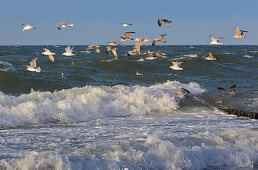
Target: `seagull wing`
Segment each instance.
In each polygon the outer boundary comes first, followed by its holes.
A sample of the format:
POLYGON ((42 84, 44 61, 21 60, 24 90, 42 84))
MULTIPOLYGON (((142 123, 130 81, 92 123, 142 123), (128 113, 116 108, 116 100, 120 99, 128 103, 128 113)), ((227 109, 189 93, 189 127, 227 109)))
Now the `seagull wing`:
POLYGON ((38 56, 36 57, 32 60, 30 62, 30 66, 36 68, 36 63, 38 56))
POLYGON ((227 91, 225 88, 217 87, 217 89, 227 91))
POLYGON ((163 19, 158 19, 158 25, 161 26, 163 21, 163 19))
POLYGON ((146 53, 148 57, 153 57, 152 53, 147 49, 146 48, 146 53))
POLYGON ((126 39, 130 38, 130 34, 132 33, 136 33, 134 32, 125 32, 124 35, 126 39))
POLYGON ((54 55, 49 55, 49 59, 53 62, 55 62, 55 60, 53 56, 54 55))
POLYGON ((166 35, 167 34, 163 34, 161 35, 156 39, 159 41, 163 40, 166 35))
POLYGON ((184 92, 190 93, 190 91, 184 88, 181 88, 181 91, 186 91, 184 92))
POLYGON ((111 46, 107 46, 105 49, 105 54, 108 55, 111 48, 111 46))
POLYGON ((236 87, 236 85, 232 85, 229 89, 231 91, 233 91, 236 87))
POLYGON ((116 52, 117 48, 112 48, 111 50, 115 57, 117 58, 118 57, 116 52))
POLYGON ((42 49, 46 52, 50 52, 50 50, 46 48, 44 48, 42 49))

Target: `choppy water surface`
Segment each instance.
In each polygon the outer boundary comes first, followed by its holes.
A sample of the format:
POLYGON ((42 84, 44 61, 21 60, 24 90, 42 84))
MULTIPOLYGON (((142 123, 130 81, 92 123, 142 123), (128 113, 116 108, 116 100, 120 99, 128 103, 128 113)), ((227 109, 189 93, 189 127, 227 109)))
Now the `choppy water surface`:
POLYGON ((112 60, 113 56, 104 54, 105 46, 101 46, 101 54, 89 53, 80 53, 86 46, 74 46, 74 52, 76 56, 70 57, 62 56, 65 46, 0 46, 0 53, 0 164, 0 169, 146 169, 233 169, 240 168, 249 169, 258 168, 258 124, 256 120, 226 115, 217 108, 227 107, 257 112, 258 104, 258 73, 258 46, 142 46, 142 53, 147 48, 152 51, 164 50, 168 55, 151 61, 145 60, 146 55, 136 56, 129 56, 124 55, 133 46, 118 46, 118 60, 112 60), (26 71, 26 67, 36 55, 40 55, 36 64, 42 69, 40 73, 26 71), (234 84, 237 85, 235 96, 230 96, 222 91, 217 90, 218 86, 227 88, 234 84), (47 48, 56 53, 55 58, 57 62, 53 63, 46 56, 41 55, 43 48, 47 48), (182 65, 183 71, 176 71, 169 68, 171 61, 186 61, 182 65), (188 89, 192 95, 183 97, 176 94, 181 87, 188 89), (203 59, 210 51, 219 61, 207 61, 203 59), (36 93, 30 93, 30 88, 40 91, 36 93), (66 79, 61 79, 61 71, 65 74, 66 79), (144 76, 136 76, 135 72, 140 72, 144 76))

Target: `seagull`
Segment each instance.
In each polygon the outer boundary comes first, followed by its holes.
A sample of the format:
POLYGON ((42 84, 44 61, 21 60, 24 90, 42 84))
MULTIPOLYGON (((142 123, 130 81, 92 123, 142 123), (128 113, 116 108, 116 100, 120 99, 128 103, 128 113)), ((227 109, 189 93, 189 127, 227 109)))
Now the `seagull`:
POLYGON ((153 57, 154 55, 154 57, 157 56, 166 56, 167 55, 164 51, 160 50, 158 52, 154 53, 153 57))
POLYGON ((137 77, 138 76, 143 75, 142 73, 138 72, 136 72, 137 77))
POLYGON ((170 23, 173 22, 166 19, 158 19, 158 25, 161 26, 163 22, 168 28, 170 28, 170 23))
POLYGON ((53 56, 53 55, 57 55, 54 53, 50 52, 50 50, 46 48, 43 48, 44 52, 42 52, 43 55, 47 55, 52 62, 55 62, 55 60, 53 56))
POLYGON ((179 67, 182 63, 185 63, 183 62, 176 61, 171 63, 174 64, 168 68, 170 68, 174 70, 183 70, 183 68, 179 67))
POLYGON ((146 54, 149 56, 145 59, 149 60, 153 60, 157 58, 155 57, 154 57, 152 53, 147 49, 146 50, 146 54))
POLYGON ((110 50, 111 50, 113 54, 115 57, 116 58, 118 58, 116 51, 118 49, 110 46, 108 46, 105 48, 106 52, 105 51, 106 55, 108 55, 110 50))
POLYGON ((30 65, 29 67, 28 65, 26 70, 31 71, 37 72, 41 72, 41 68, 40 67, 36 67, 36 61, 39 56, 37 56, 32 60, 30 61, 30 65))
POLYGON ((161 35, 156 39, 153 40, 152 45, 153 46, 157 44, 159 42, 166 43, 166 41, 162 41, 163 39, 166 35, 167 34, 163 34, 161 35))
POLYGON ((73 49, 74 47, 71 48, 70 45, 66 47, 65 50, 66 52, 61 55, 69 56, 73 56, 76 55, 72 53, 73 51, 73 49))
POLYGON ((184 88, 181 88, 178 92, 177 90, 177 95, 181 96, 182 97, 183 97, 188 94, 190 94, 190 91, 184 88))
POLYGON ((215 38, 211 35, 209 36, 212 41, 209 43, 212 45, 220 45, 224 43, 219 43, 218 41, 222 39, 223 39, 223 37, 221 38, 215 38))
POLYGON ((66 22, 61 22, 63 23, 58 23, 57 26, 58 30, 61 30, 62 28, 69 27, 73 27, 75 25, 71 24, 67 24, 66 22))
POLYGON ((136 38, 135 41, 135 48, 134 48, 137 55, 140 55, 140 46, 143 44, 141 43, 146 43, 144 44, 149 45, 148 42, 149 40, 144 37, 139 37, 141 38, 136 38))
POLYGON ((91 45, 87 47, 86 47, 85 51, 86 49, 86 51, 92 49, 96 52, 95 53, 99 54, 100 52, 100 48, 99 50, 100 46, 95 45, 91 45))
POLYGON ((113 45, 111 46, 120 45, 122 44, 117 42, 119 41, 112 41, 107 43, 109 44, 107 45, 113 45))
POLYGON ((29 89, 31 89, 31 93, 32 93, 39 92, 37 91, 32 88, 29 89))
POLYGON ((131 50, 133 51, 127 51, 126 55, 127 53, 127 56, 133 55, 137 55, 136 49, 131 50))
POLYGON ((61 77, 62 79, 66 78, 63 73, 61 73, 61 77))
POLYGON ((239 27, 237 27, 235 28, 236 34, 232 36, 235 38, 244 38, 243 34, 244 32, 248 32, 249 31, 240 30, 239 27))
POLYGON ((131 26, 133 25, 129 23, 122 23, 123 28, 124 27, 131 26))
POLYGON ((236 85, 232 85, 229 89, 229 90, 224 89, 226 88, 216 87, 220 90, 224 90, 225 91, 230 95, 235 95, 235 91, 236 85))
POLYGON ((20 24, 24 26, 23 30, 21 31, 29 30, 34 28, 38 28, 29 24, 20 24))
POLYGON ((129 41, 134 39, 132 37, 130 40, 130 34, 132 33, 136 33, 134 32, 125 32, 124 34, 124 38, 122 35, 120 41, 129 41))
POLYGON ((210 51, 208 55, 205 59, 206 60, 217 60, 217 58, 213 57, 212 53, 210 51))

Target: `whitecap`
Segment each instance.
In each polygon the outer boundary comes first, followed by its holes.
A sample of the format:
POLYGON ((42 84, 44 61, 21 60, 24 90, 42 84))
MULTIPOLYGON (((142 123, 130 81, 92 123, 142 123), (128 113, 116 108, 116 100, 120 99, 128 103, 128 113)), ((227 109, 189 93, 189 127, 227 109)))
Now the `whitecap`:
POLYGON ((242 56, 245 58, 253 58, 253 56, 247 55, 242 56))
POLYGON ((141 86, 134 86, 130 87, 122 85, 112 86, 114 87, 104 86, 86 86, 82 88, 74 88, 53 93, 47 92, 41 92, 26 94, 17 97, 6 95, 0 92, 0 126, 12 126, 10 127, 20 126, 35 125, 48 122, 58 122, 65 123, 70 122, 85 121, 107 117, 118 117, 142 115, 150 114, 158 112, 169 112, 178 109, 179 100, 176 94, 181 87, 188 89, 193 95, 201 93, 205 91, 196 83, 183 84, 177 81, 169 81, 163 84, 153 85, 149 87, 141 86))

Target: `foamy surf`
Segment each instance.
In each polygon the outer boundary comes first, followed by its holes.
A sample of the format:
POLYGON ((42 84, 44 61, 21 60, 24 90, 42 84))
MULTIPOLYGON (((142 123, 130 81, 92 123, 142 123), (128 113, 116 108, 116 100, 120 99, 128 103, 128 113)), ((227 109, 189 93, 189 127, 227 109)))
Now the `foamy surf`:
POLYGON ((177 81, 170 81, 162 84, 153 85, 149 87, 141 86, 134 86, 130 87, 122 85, 112 86, 114 87, 104 86, 86 86, 82 88, 74 88, 53 93, 49 92, 39 92, 21 95, 17 97, 13 96, 10 96, 0 93, 0 116, 1 114, 0 126, 5 127, 28 126, 54 122, 61 123, 65 123, 83 121, 87 121, 100 118, 110 117, 138 116, 155 113, 168 112, 178 109, 178 104, 181 99, 176 93, 181 87, 186 88, 191 91, 191 94, 196 95, 205 91, 196 83, 183 84, 177 81))

